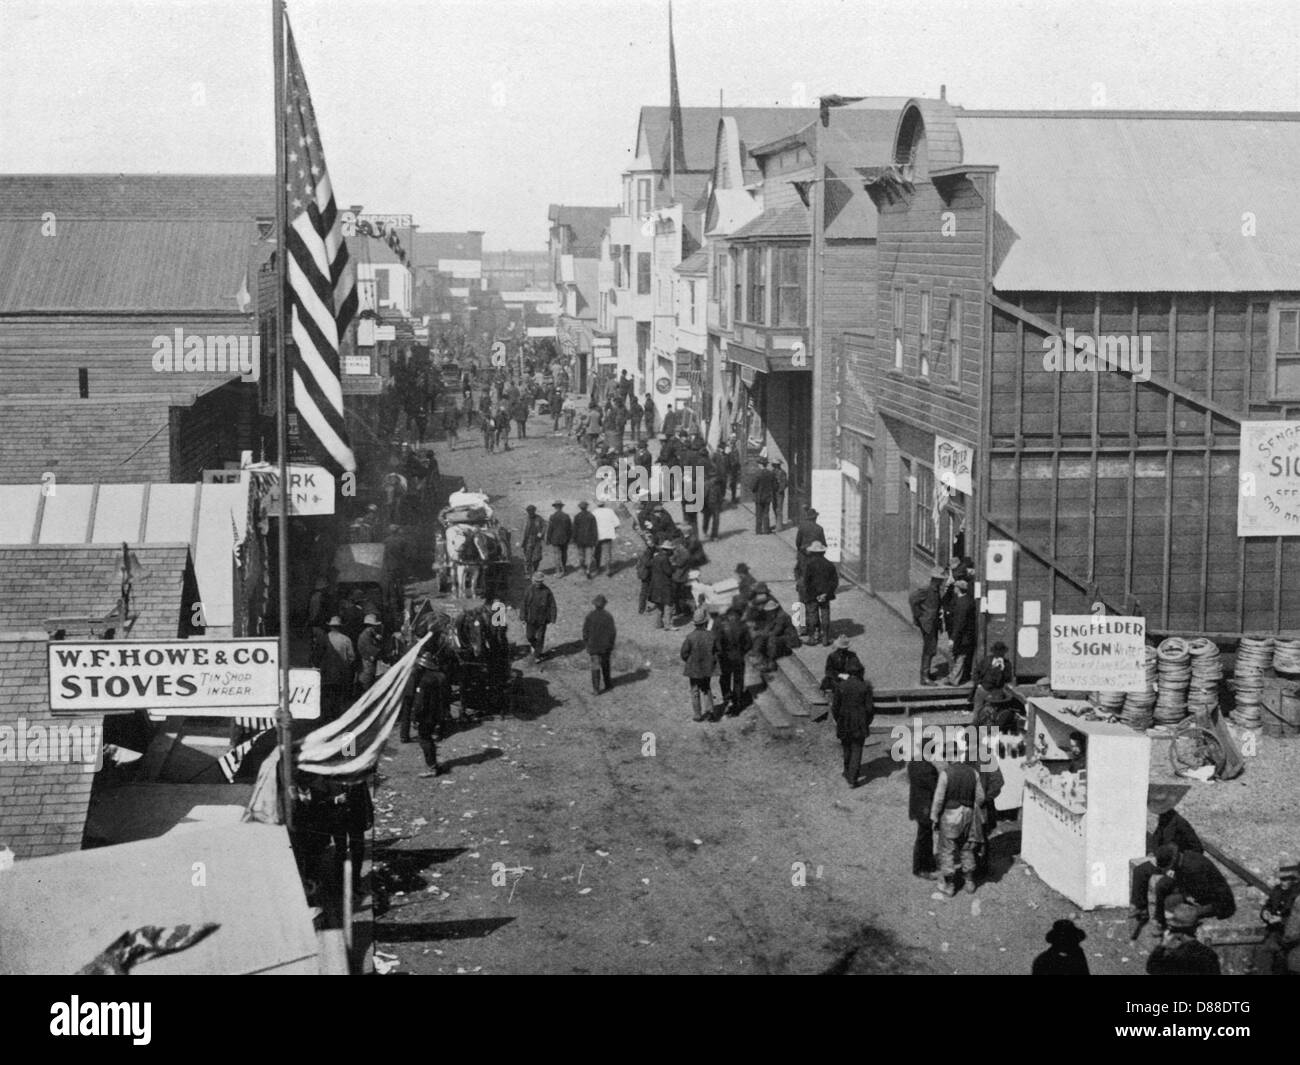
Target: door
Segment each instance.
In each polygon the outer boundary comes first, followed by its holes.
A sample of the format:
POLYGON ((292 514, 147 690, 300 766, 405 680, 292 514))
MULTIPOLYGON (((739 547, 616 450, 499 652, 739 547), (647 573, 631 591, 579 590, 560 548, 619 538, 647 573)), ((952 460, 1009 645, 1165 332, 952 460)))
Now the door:
POLYGON ((861 539, 861 526, 858 520, 862 505, 860 482, 845 473, 842 477, 842 509, 841 548, 844 568, 848 576, 855 580, 859 579, 862 568, 861 539))

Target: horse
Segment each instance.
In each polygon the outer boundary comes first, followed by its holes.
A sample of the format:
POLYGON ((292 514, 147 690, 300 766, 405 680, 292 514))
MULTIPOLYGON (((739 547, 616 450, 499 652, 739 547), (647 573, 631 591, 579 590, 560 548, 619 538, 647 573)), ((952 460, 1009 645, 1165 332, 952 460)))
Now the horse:
POLYGON ((474 540, 475 530, 473 526, 461 524, 454 524, 447 527, 446 532, 447 558, 453 568, 454 586, 458 598, 468 598, 478 584, 482 561, 474 540))

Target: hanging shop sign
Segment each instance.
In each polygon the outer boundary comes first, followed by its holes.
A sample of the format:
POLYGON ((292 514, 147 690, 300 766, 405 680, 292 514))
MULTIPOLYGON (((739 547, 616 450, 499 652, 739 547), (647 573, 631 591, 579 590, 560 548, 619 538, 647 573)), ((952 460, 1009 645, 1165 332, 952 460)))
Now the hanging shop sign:
POLYGON ((1240 435, 1238 510, 1238 537, 1294 536, 1300 534, 1300 421, 1242 421, 1240 435))
POLYGON ((936 485, 941 485, 950 492, 960 492, 966 495, 973 494, 973 477, 974 447, 954 440, 936 436, 933 463, 936 485))
POLYGON ((1050 630, 1050 685, 1056 691, 1143 691, 1146 686, 1145 658, 1146 650, 1145 618, 1126 616, 1077 615, 1052 615, 1050 630))
POLYGON ((225 640, 95 641, 52 641, 48 646, 50 705, 52 713, 107 713, 140 710, 164 710, 176 716, 226 716, 264 711, 274 713, 279 701, 279 668, 278 641, 258 638, 225 640))

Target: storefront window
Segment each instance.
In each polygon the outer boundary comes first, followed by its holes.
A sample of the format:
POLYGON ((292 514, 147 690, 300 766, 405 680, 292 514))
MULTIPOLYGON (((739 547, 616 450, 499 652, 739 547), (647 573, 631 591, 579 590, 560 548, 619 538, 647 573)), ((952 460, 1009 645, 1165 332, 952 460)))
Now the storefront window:
POLYGON ((913 499, 913 508, 914 542, 916 547, 931 557, 935 556, 936 538, 934 511, 935 499, 933 470, 914 461, 912 465, 916 487, 913 499))

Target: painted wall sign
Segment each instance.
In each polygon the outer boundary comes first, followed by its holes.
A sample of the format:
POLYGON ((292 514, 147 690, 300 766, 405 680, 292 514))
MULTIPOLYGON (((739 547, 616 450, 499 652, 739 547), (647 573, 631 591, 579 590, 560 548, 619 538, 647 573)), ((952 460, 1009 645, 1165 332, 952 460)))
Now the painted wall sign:
POLYGON ((1238 510, 1238 537, 1300 535, 1300 421, 1242 421, 1240 437, 1238 510))

